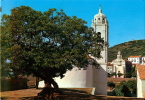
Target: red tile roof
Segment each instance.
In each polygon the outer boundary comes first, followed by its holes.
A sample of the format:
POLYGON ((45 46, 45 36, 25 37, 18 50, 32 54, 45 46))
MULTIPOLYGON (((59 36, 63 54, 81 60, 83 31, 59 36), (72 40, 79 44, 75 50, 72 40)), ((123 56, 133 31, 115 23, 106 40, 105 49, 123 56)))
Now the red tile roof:
POLYGON ((137 65, 137 69, 139 73, 140 79, 141 79, 145 80, 145 65, 137 65))
POLYGON ((113 66, 113 64, 108 64, 108 66, 113 66))
POLYGON ((114 65, 110 63, 112 62, 108 62, 108 66, 112 66, 114 65))
POLYGON ((130 58, 137 58, 142 56, 129 56, 131 57, 127 57, 130 58))

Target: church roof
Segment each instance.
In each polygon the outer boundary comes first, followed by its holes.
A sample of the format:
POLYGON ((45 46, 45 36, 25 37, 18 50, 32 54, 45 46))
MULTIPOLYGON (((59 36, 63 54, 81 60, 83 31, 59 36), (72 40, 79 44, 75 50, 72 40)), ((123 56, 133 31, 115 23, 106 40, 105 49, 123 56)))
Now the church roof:
POLYGON ((129 56, 131 57, 127 57, 130 58, 138 58, 142 56, 129 56))
POLYGON ((98 14, 95 15, 95 17, 106 17, 102 12, 102 10, 100 6, 98 14))
POLYGON ((142 79, 145 80, 145 65, 137 65, 137 69, 141 80, 142 79))

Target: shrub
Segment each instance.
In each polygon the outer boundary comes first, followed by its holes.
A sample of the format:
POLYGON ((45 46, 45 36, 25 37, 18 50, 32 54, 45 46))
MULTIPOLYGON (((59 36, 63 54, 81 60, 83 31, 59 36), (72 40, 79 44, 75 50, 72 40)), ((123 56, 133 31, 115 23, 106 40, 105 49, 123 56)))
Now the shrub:
POLYGON ((122 73, 119 73, 117 74, 119 77, 123 75, 122 73))
POLYGON ((137 86, 137 84, 136 80, 130 80, 126 82, 126 81, 119 82, 121 83, 117 86, 116 86, 114 91, 113 92, 116 96, 120 96, 131 97, 131 93, 137 94, 136 93, 137 88, 136 90, 137 86))
POLYGON ((111 82, 106 83, 108 84, 108 87, 113 88, 115 88, 115 83, 111 82))
POLYGON ((137 81, 135 80, 130 80, 126 82, 126 85, 132 93, 136 94, 137 88, 137 81))

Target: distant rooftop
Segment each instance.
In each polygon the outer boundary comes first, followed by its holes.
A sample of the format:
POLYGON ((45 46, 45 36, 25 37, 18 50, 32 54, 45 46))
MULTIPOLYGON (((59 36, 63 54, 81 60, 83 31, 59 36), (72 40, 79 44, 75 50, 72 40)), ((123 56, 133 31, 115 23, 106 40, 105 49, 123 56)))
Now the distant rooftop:
POLYGON ((145 65, 137 65, 137 69, 141 80, 142 79, 145 80, 145 65))
POLYGON ((131 56, 127 58, 137 58, 142 56, 140 55, 138 56, 131 56))

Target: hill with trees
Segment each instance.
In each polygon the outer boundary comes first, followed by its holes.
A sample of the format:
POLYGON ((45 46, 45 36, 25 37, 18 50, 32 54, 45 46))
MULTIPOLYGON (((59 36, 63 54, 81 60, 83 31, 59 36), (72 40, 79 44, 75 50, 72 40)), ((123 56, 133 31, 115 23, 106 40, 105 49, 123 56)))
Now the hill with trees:
POLYGON ((116 59, 118 51, 121 51, 122 55, 122 58, 125 59, 126 59, 130 56, 135 56, 140 55, 145 56, 145 39, 141 40, 134 40, 127 42, 119 44, 109 48, 108 51, 108 61, 110 62, 115 59, 116 59))

